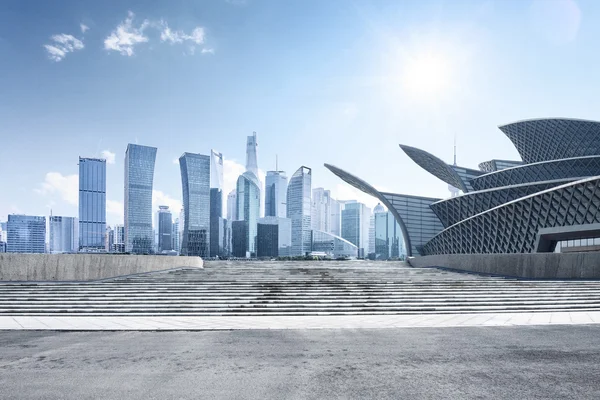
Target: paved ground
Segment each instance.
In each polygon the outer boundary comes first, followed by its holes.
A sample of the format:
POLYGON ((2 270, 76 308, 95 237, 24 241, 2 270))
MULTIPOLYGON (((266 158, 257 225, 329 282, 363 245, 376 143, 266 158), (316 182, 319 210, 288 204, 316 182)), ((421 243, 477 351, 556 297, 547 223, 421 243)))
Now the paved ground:
POLYGON ((196 332, 59 332, 0 331, 0 399, 64 398, 69 399, 180 399, 184 398, 315 399, 352 399, 485 398, 531 399, 535 398, 600 399, 600 325, 576 326, 485 327, 475 328, 352 330, 228 331, 196 332))

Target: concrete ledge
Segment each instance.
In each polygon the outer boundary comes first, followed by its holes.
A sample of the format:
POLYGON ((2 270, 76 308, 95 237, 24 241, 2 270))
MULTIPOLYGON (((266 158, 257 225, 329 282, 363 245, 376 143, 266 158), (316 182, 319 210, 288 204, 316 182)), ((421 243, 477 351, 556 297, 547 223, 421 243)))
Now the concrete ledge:
POLYGON ((125 275, 150 272, 183 267, 203 268, 203 260, 199 257, 154 256, 138 255, 81 254, 32 254, 0 253, 0 281, 84 281, 101 279, 125 275))
POLYGON ((408 263, 414 267, 443 267, 457 270, 480 273, 532 279, 600 279, 600 252, 583 252, 579 253, 537 253, 515 254, 461 254, 437 255, 409 258, 408 263))

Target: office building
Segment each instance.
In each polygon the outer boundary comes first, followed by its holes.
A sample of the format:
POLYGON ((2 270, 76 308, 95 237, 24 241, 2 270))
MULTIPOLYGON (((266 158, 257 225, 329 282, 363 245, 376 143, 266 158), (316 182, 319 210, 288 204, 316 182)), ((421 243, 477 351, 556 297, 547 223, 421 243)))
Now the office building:
POLYGON ((7 241, 7 222, 0 222, 0 242, 2 242, 6 243, 7 241))
MULTIPOLYGON (((247 222, 245 229, 246 238, 243 242, 236 239, 236 234, 240 234, 241 228, 236 229, 234 225, 233 229, 234 250, 235 248, 235 243, 245 243, 247 247, 245 252, 251 256, 255 256, 256 250, 257 222, 260 217, 260 184, 257 177, 251 171, 247 171, 238 178, 236 189, 237 213, 238 220, 242 220, 247 222)), ((237 252, 241 255, 241 250, 237 252)))
POLYGON ((184 228, 181 255, 192 256, 209 257, 210 251, 210 156, 190 153, 185 153, 179 158, 181 172, 184 209, 184 228))
POLYGON ((0 241, 0 253, 6 253, 7 251, 7 243, 3 241, 0 241))
POLYGON ((319 231, 312 231, 312 252, 315 254, 323 254, 333 259, 342 258, 356 258, 359 251, 357 246, 345 239, 327 232, 319 231))
POLYGON ((105 251, 106 214, 106 163, 105 159, 85 158, 79 157, 79 251, 86 252, 101 252, 105 251))
POLYGON ((247 248, 249 248, 248 241, 248 221, 241 220, 237 221, 232 221, 232 256, 240 258, 249 258, 251 255, 247 248))
POLYGON ((325 232, 329 232, 332 230, 331 223, 332 212, 331 210, 332 200, 330 191, 323 188, 316 188, 312 190, 311 221, 312 229, 325 232))
POLYGON ((8 215, 7 228, 7 240, 6 251, 9 253, 45 253, 46 247, 45 239, 46 237, 46 218, 42 216, 13 215, 8 215))
POLYGON ((302 256, 311 252, 312 241, 311 236, 311 169, 302 165, 291 177, 287 190, 287 216, 291 221, 292 243, 291 256, 302 256))
POLYGON ((223 184, 223 155, 211 149, 211 168, 210 191, 210 257, 222 256, 224 248, 224 228, 225 228, 222 209, 223 203, 223 194, 222 190, 223 184))
POLYGON ((246 170, 254 174, 258 179, 259 175, 257 156, 257 149, 258 145, 256 132, 253 132, 253 135, 247 137, 246 154, 246 170))
POLYGON ((176 218, 172 226, 172 249, 178 252, 178 254, 181 250, 180 245, 180 237, 179 226, 180 222, 179 218, 176 218))
POLYGON ((124 212, 125 239, 126 251, 135 254, 148 254, 153 253, 154 236, 152 230, 152 196, 154 171, 157 148, 133 144, 128 144, 125 157, 124 212))
POLYGON ((68 253, 74 253, 78 251, 79 236, 78 232, 79 226, 77 218, 61 216, 55 216, 51 215, 49 218, 49 253, 53 254, 68 253))
POLYGON ((329 232, 335 236, 341 236, 341 214, 343 207, 343 202, 330 198, 330 227, 329 232))
POLYGON ((347 201, 344 206, 344 210, 342 210, 342 237, 357 246, 359 252, 357 256, 361 258, 367 257, 369 250, 369 239, 370 209, 365 205, 355 201, 347 201))
POLYGON ((375 235, 374 258, 378 260, 395 259, 402 259, 404 256, 403 240, 400 226, 397 222, 392 213, 388 211, 379 211, 374 213, 375 229, 375 235))
POLYGON ((271 216, 285 218, 287 214, 287 209, 286 205, 287 197, 287 177, 284 171, 267 171, 265 187, 265 217, 271 216))
POLYGON ((124 225, 120 224, 116 224, 113 229, 114 235, 114 242, 110 251, 114 253, 125 253, 125 232, 124 225))
POLYGON ((228 194, 227 199, 227 210, 226 219, 230 221, 237 220, 237 194, 236 189, 234 189, 228 194))
POLYGON ((290 256, 291 252, 291 220, 287 218, 269 216, 260 219, 258 223, 257 236, 257 257, 281 257, 290 256))
POLYGON ((158 223, 158 230, 157 228, 158 235, 157 250, 159 253, 166 252, 173 250, 173 226, 172 215, 170 211, 168 206, 159 206, 159 209, 157 217, 158 223))
POLYGON ((114 229, 109 226, 107 226, 105 237, 105 250, 108 252, 113 252, 114 245, 115 241, 115 233, 114 229))

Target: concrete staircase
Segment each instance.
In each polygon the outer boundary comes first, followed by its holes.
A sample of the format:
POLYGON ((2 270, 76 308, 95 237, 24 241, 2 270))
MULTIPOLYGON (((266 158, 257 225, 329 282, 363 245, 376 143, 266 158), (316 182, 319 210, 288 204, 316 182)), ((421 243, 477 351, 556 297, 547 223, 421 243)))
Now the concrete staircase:
POLYGON ((13 316, 21 315, 44 316, 62 315, 83 316, 165 316, 192 315, 196 316, 323 315, 418 314, 554 311, 600 311, 600 281, 529 281, 452 272, 431 268, 412 268, 403 263, 365 262, 354 261, 340 262, 219 262, 206 262, 204 269, 182 269, 117 278, 101 281, 77 283, 63 282, 0 282, 0 315, 13 316))

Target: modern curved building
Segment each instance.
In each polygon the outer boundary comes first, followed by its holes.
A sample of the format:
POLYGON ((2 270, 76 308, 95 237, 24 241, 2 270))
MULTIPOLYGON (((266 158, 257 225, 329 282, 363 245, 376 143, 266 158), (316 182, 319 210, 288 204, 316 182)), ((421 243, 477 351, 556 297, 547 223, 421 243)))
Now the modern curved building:
POLYGON ((251 256, 256 255, 257 248, 256 246, 258 223, 260 216, 260 183, 256 175, 252 171, 247 171, 238 177, 236 188, 237 214, 237 219, 245 222, 244 232, 237 230, 234 234, 236 237, 236 242, 240 242, 239 237, 243 232, 246 256, 251 256))
POLYGON ((442 254, 507 253, 549 252, 562 247, 569 241, 583 239, 600 238, 600 122, 573 119, 551 118, 526 120, 500 126, 500 130, 512 141, 523 159, 514 161, 494 159, 479 164, 480 171, 448 164, 424 150, 404 145, 399 146, 413 161, 439 179, 461 190, 462 195, 444 200, 379 192, 370 185, 345 171, 327 164, 325 166, 345 181, 380 200, 393 214, 402 230, 408 256, 442 254))

